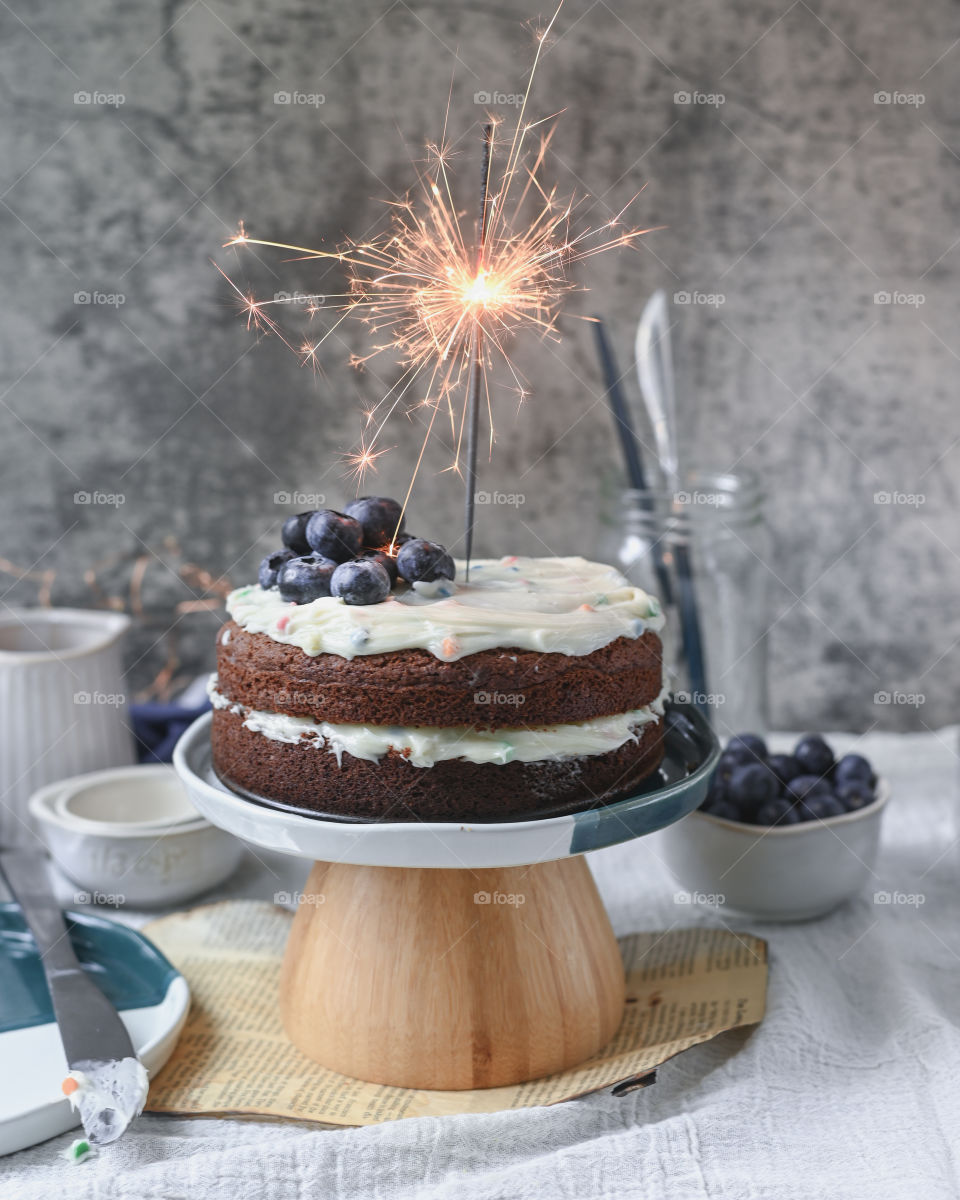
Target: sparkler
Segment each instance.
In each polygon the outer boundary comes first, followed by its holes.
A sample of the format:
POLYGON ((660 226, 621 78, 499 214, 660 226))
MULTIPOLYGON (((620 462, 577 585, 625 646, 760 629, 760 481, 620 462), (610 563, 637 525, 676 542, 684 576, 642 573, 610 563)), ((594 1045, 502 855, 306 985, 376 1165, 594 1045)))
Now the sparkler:
MULTIPOLYGON (((471 363, 469 389, 467 395, 467 447, 465 481, 466 485, 465 508, 465 549, 466 577, 468 581, 474 529, 477 469, 477 446, 479 434, 479 397, 483 365, 482 324, 477 322, 473 326, 470 353, 471 363)), ((477 269, 477 279, 483 278, 485 269, 485 251, 489 206, 489 173, 494 127, 491 122, 484 127, 484 144, 481 174, 481 215, 477 269)))
POLYGON ((424 410, 427 426, 402 506, 406 510, 439 414, 447 417, 454 453, 448 468, 465 477, 465 540, 468 565, 472 547, 481 390, 488 415, 490 450, 495 442, 489 377, 496 366, 505 371, 521 403, 530 392, 510 357, 509 344, 523 330, 558 340, 556 322, 563 297, 576 288, 567 275, 571 265, 616 247, 630 246, 648 230, 624 228, 621 221, 628 205, 612 219, 574 234, 571 220, 584 201, 563 197, 541 177, 557 119, 527 120, 527 103, 545 42, 559 14, 559 7, 540 36, 515 128, 507 142, 503 168, 495 175, 496 122, 485 125, 480 220, 475 238, 463 230, 464 215, 454 202, 450 168, 453 150, 445 138, 430 148, 426 167, 418 172, 418 193, 391 204, 392 214, 384 233, 328 251, 250 237, 242 225, 224 247, 261 246, 290 252, 299 261, 323 260, 347 269, 348 288, 312 305, 308 315, 332 312, 337 316, 316 340, 306 339, 298 347, 285 335, 272 310, 289 299, 258 300, 241 289, 217 266, 237 296, 249 328, 276 335, 307 364, 318 367, 320 349, 349 316, 363 320, 375 339, 370 353, 351 358, 356 367, 389 352, 401 365, 400 378, 368 413, 360 448, 346 457, 359 482, 383 452, 379 444, 389 420, 398 410, 409 415, 424 410))

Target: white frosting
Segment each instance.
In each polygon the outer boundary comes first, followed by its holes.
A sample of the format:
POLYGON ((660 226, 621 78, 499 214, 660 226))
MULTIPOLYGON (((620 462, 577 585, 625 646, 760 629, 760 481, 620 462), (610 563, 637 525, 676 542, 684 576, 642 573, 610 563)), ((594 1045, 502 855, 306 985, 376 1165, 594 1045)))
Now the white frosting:
MULTIPOLYGON (((615 568, 578 558, 509 558, 471 561, 469 582, 443 583, 402 588, 378 605, 348 606, 339 598, 323 597, 301 606, 282 600, 277 589, 264 590, 257 586, 236 589, 226 600, 229 615, 247 631, 266 634, 275 641, 297 646, 310 656, 331 652, 344 658, 410 649, 425 649, 442 661, 453 661, 484 650, 502 647, 585 656, 621 637, 638 638, 648 629, 658 633, 665 623, 658 601, 633 585, 615 568)), ((457 562, 458 581, 464 579, 465 565, 457 562)))
POLYGON ((217 690, 215 675, 207 686, 214 708, 226 708, 243 718, 244 727, 275 741, 307 744, 334 754, 340 764, 344 752, 356 758, 377 761, 392 748, 405 755, 412 766, 428 768, 447 759, 465 759, 472 762, 502 765, 516 760, 525 762, 572 758, 609 753, 638 738, 643 725, 661 718, 669 691, 667 684, 651 705, 625 713, 592 719, 585 722, 536 727, 484 730, 468 727, 408 727, 326 723, 310 717, 256 711, 234 703, 217 690))
POLYGON ((143 1064, 135 1056, 116 1060, 93 1060, 77 1062, 65 1079, 75 1081, 77 1086, 66 1095, 71 1107, 79 1112, 85 1133, 92 1142, 104 1145, 115 1140, 123 1134, 133 1119, 142 1112, 148 1095, 149 1079, 143 1064))

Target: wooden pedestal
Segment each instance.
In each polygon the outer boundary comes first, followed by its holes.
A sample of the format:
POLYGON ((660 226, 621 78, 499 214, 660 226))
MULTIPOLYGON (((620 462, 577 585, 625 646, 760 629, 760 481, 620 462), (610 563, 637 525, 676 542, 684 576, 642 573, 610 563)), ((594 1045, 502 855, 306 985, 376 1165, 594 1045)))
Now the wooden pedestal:
POLYGON ((585 859, 573 857, 531 866, 469 870, 375 867, 316 862, 292 927, 281 976, 280 1003, 285 1031, 301 1050, 326 1067, 362 1080, 411 1088, 452 1090, 507 1085, 561 1071, 584 1060, 607 1044, 621 1022, 624 1000, 624 973, 613 932, 585 859))

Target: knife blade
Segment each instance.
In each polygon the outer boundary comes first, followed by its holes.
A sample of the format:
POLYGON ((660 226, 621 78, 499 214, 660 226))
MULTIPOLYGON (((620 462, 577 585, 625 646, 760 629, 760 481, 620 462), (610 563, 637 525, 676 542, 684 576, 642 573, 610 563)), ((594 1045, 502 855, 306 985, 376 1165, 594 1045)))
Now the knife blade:
POLYGON ((50 887, 46 871, 47 859, 43 853, 23 848, 0 853, 0 869, 37 945, 69 1070, 63 1089, 74 1108, 78 1109, 88 1140, 102 1146, 119 1138, 144 1107, 148 1087, 147 1073, 137 1057, 129 1035, 115 1007, 80 964, 73 949, 64 917, 50 887))
MULTIPOLYGON (((677 495, 680 473, 676 432, 676 401, 670 332, 671 328, 668 298, 663 289, 658 289, 650 298, 641 315, 635 337, 635 357, 641 393, 654 434, 662 474, 667 492, 677 495)), ((690 551, 685 538, 678 538, 672 548, 677 574, 677 606, 680 618, 683 648, 696 707, 706 714, 708 691, 704 645, 700 622, 690 551)))

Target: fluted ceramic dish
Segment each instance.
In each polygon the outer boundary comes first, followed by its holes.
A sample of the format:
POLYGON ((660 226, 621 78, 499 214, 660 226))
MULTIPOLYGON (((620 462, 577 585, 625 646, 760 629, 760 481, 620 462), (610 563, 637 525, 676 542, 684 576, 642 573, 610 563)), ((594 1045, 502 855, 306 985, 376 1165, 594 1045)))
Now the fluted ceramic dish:
POLYGON ((60 608, 6 609, 0 615, 0 789, 4 802, 0 807, 0 842, 8 846, 33 841, 27 818, 27 800, 36 789, 52 781, 82 772, 134 763, 135 755, 122 677, 121 640, 131 620, 123 613, 60 608))

